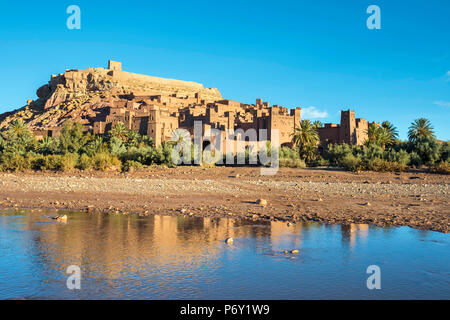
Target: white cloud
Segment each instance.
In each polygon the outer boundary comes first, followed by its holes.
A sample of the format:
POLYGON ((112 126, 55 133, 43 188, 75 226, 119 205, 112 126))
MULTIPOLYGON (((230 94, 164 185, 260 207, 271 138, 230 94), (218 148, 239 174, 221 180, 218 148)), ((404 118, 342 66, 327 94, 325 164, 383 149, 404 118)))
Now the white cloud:
POLYGON ((443 107, 450 107, 450 102, 446 101, 439 100, 441 101, 437 101, 433 102, 433 104, 443 107))
POLYGON ((327 118, 328 116, 328 112, 326 111, 322 111, 318 110, 315 106, 309 106, 311 107, 303 108, 302 107, 301 115, 302 113, 302 118, 312 119, 327 118))

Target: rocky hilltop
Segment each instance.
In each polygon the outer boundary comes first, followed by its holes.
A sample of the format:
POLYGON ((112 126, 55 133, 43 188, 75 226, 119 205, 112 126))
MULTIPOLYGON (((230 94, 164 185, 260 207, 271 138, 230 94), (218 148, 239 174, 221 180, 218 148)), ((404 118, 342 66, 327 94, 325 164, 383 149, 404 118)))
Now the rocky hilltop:
POLYGON ((86 119, 90 121, 103 113, 103 109, 110 106, 111 101, 125 99, 130 96, 136 95, 176 97, 192 98, 199 93, 203 99, 211 101, 221 100, 222 96, 217 88, 206 88, 200 83, 154 77, 126 72, 121 70, 121 63, 110 61, 107 69, 101 68, 90 68, 83 70, 67 70, 63 73, 56 75, 52 75, 50 81, 37 90, 38 100, 28 100, 27 105, 17 110, 0 115, 0 130, 7 128, 11 120, 21 119, 32 129, 43 129, 59 127, 66 120, 73 120, 86 119))

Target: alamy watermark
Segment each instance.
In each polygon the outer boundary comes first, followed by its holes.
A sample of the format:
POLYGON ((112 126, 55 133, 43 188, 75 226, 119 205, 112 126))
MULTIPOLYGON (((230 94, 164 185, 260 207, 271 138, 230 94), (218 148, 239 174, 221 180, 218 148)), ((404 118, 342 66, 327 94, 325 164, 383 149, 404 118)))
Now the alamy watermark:
POLYGON ((372 290, 377 289, 377 290, 381 289, 381 270, 379 266, 375 265, 371 265, 367 268, 366 272, 367 274, 371 274, 368 278, 366 282, 366 285, 369 290, 372 290))
POLYGON ((81 10, 79 6, 75 5, 71 5, 66 9, 66 13, 71 15, 67 18, 66 24, 67 28, 70 30, 78 29, 77 30, 81 29, 81 10))
POLYGON ((81 290, 81 269, 78 265, 72 265, 67 268, 66 273, 71 275, 67 278, 66 284, 68 289, 71 290, 81 290))
POLYGON ((379 6, 377 5, 371 5, 366 9, 367 14, 370 14, 366 22, 367 27, 370 31, 375 29, 377 30, 381 29, 381 10, 379 6))

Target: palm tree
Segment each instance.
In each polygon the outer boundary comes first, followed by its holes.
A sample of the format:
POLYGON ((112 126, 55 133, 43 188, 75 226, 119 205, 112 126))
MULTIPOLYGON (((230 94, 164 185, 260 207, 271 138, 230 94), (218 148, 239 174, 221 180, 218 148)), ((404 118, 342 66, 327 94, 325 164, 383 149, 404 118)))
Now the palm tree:
POLYGON ((307 145, 316 144, 319 140, 318 131, 317 133, 316 127, 309 121, 311 120, 303 120, 305 121, 301 121, 299 126, 298 126, 294 129, 294 133, 292 135, 292 141, 295 146, 307 145))
POLYGON ((45 155, 51 154, 55 151, 56 147, 56 143, 54 139, 51 137, 46 136, 44 139, 40 141, 39 146, 39 152, 45 155))
POLYGON ((372 144, 376 144, 377 140, 378 132, 378 125, 375 123, 370 123, 368 127, 367 134, 368 137, 365 143, 366 146, 372 144))
POLYGON ((59 139, 59 150, 63 153, 77 153, 86 143, 89 137, 84 133, 83 126, 81 123, 68 120, 63 123, 62 129, 58 141, 59 139))
POLYGON ((390 135, 392 139, 397 139, 398 137, 398 131, 397 129, 393 124, 388 121, 384 121, 382 124, 382 127, 386 129, 390 135))
POLYGON ((16 143, 21 144, 26 142, 32 138, 32 135, 29 129, 21 119, 16 119, 18 120, 13 120, 10 124, 8 128, 4 133, 5 138, 10 141, 16 143))
POLYGON ((317 128, 322 128, 323 126, 322 122, 320 120, 316 120, 315 122, 314 120, 313 126, 315 126, 317 128))
POLYGON ((319 136, 316 127, 308 120, 300 121, 300 125, 295 128, 292 137, 292 142, 295 146, 299 147, 299 150, 301 158, 306 159, 312 160, 314 157, 313 150, 316 150, 316 146, 319 141, 319 136))
POLYGON ((416 141, 418 138, 423 137, 433 137, 434 139, 434 133, 433 128, 430 121, 428 119, 424 118, 421 118, 414 120, 409 128, 408 135, 409 140, 412 141, 416 141))
POLYGON ((22 153, 35 147, 37 142, 35 138, 29 129, 22 120, 13 120, 10 124, 8 129, 2 133, 3 143, 4 147, 8 147, 11 152, 17 153, 22 153))
POLYGON ((384 149, 386 146, 391 145, 394 143, 394 137, 391 131, 385 127, 383 126, 379 126, 379 125, 375 123, 371 123, 368 128, 367 133, 369 138, 365 141, 365 145, 368 146, 372 144, 378 145, 384 149))
POLYGON ((21 119, 16 119, 18 120, 13 120, 10 125, 10 131, 16 136, 21 136, 28 135, 29 131, 28 127, 25 124, 21 119))
POLYGON ((111 136, 114 137, 118 138, 123 141, 123 142, 127 140, 127 137, 128 131, 125 126, 124 123, 120 122, 119 122, 115 124, 111 130, 110 133, 111 136))
POLYGON ((87 154, 89 156, 91 156, 98 152, 103 146, 104 142, 103 143, 103 138, 100 136, 94 136, 84 145, 83 150, 83 152, 87 154))
POLYGON ((127 146, 138 146, 140 137, 139 133, 133 130, 131 130, 127 132, 127 143, 126 141, 127 146))

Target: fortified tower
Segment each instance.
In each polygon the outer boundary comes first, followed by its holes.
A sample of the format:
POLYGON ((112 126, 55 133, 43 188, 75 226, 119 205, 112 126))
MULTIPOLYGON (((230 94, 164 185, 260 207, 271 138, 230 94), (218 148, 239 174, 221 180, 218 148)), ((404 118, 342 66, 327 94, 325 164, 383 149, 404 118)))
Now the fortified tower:
POLYGON ((118 62, 110 60, 108 62, 108 68, 109 70, 118 71, 122 71, 122 63, 120 62, 118 62))
POLYGON ((341 118, 340 135, 340 139, 341 143, 354 144, 356 144, 356 138, 355 134, 356 124, 355 115, 355 111, 348 110, 346 111, 341 111, 341 118))

